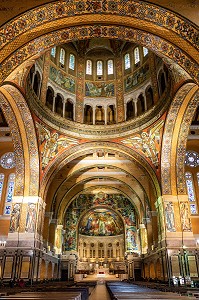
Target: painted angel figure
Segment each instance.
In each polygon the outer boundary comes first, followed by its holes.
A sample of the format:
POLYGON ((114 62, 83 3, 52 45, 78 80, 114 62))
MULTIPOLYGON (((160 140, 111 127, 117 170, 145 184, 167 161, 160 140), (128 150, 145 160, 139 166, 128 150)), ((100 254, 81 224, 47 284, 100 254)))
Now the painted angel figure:
POLYGON ((42 154, 42 168, 45 168, 53 157, 57 154, 58 150, 58 146, 64 147, 65 148, 73 144, 78 144, 78 141, 74 139, 66 137, 62 137, 60 138, 58 133, 56 132, 51 133, 50 130, 49 130, 43 126, 41 124, 37 123, 37 127, 39 132, 39 135, 40 143, 44 145, 43 147, 42 154))
POLYGON ((128 144, 130 144, 136 148, 142 150, 146 156, 147 157, 151 159, 151 160, 154 164, 156 167, 158 164, 158 153, 157 144, 161 143, 160 142, 160 131, 164 123, 163 119, 162 121, 157 124, 151 129, 150 129, 149 133, 144 131, 138 136, 128 138, 128 139, 123 140, 123 143, 128 144))

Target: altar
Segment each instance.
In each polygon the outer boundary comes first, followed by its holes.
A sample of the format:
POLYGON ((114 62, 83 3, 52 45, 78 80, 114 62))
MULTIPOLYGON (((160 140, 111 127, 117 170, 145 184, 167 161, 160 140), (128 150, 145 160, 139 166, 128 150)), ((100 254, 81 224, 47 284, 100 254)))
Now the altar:
POLYGON ((95 272, 97 275, 97 277, 105 277, 107 273, 108 275, 109 273, 109 268, 97 268, 95 271, 95 272))

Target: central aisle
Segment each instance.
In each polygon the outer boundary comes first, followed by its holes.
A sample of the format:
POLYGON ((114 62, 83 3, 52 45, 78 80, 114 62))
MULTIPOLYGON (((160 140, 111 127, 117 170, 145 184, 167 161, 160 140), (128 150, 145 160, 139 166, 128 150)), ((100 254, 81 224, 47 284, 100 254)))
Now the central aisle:
POLYGON ((95 288, 92 292, 90 296, 89 295, 89 300, 111 300, 111 299, 108 292, 105 284, 98 283, 95 288))

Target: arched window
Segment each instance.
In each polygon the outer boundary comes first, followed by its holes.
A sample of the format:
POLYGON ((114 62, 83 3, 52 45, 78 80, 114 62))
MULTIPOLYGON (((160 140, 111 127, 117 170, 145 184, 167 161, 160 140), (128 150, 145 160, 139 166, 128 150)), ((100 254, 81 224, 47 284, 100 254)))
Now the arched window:
POLYGON ((143 55, 144 57, 148 55, 148 49, 145 47, 143 47, 143 55))
POLYGON ((60 51, 60 56, 59 60, 62 65, 66 64, 65 63, 65 51, 62 47, 60 51))
POLYGON ((6 198, 5 205, 4 214, 9 215, 10 215, 11 211, 11 205, 10 205, 12 201, 13 193, 14 195, 15 178, 15 173, 14 175, 13 173, 9 175, 8 183, 7 188, 6 198))
POLYGON ((191 214, 195 214, 197 213, 196 200, 194 188, 193 177, 191 173, 190 172, 186 172, 185 175, 186 184, 187 188, 188 198, 190 202, 190 208, 191 214))
POLYGON ((128 53, 126 54, 125 54, 124 58, 125 70, 129 69, 130 67, 130 54, 128 53))
POLYGON ((51 50, 51 56, 55 58, 56 54, 56 47, 53 47, 51 50))
POLYGON ((103 64, 101 60, 99 61, 97 61, 97 75, 103 75, 103 64))
POLYGON ((134 57, 135 65, 140 62, 140 58, 139 49, 137 46, 134 50, 134 57))
POLYGON ((5 177, 3 173, 0 173, 0 200, 1 202, 2 190, 3 190, 4 178, 5 177))
POLYGON ((113 73, 113 61, 111 58, 110 60, 108 60, 107 64, 107 68, 108 70, 107 69, 108 75, 112 75, 113 73))
POLYGON ((69 69, 74 70, 75 68, 75 56, 72 54, 70 54, 69 59, 69 69))
POLYGON ((92 75, 92 61, 91 60, 87 60, 86 63, 86 74, 88 75, 92 75))

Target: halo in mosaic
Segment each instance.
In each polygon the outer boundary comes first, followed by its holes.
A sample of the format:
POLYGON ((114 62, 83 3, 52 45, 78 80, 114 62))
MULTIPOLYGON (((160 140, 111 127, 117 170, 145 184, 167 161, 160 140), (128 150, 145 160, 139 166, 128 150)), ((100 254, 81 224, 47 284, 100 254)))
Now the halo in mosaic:
POLYGON ((15 157, 14 153, 13 152, 9 152, 4 154, 3 154, 0 159, 0 164, 3 168, 8 169, 14 168, 16 166, 15 157))

